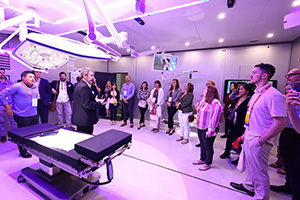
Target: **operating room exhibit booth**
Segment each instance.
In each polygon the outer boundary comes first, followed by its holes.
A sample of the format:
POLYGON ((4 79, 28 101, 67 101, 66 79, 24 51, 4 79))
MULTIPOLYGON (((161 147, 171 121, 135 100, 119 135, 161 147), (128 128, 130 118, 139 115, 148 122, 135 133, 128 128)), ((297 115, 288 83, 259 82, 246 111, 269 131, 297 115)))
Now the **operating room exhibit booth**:
POLYGON ((50 124, 39 124, 10 130, 7 134, 10 140, 26 149, 31 153, 39 158, 39 166, 29 167, 23 168, 17 182, 22 182, 26 181, 48 198, 53 199, 62 199, 73 200, 78 199, 86 193, 100 185, 106 184, 111 182, 113 178, 113 174, 112 159, 120 155, 131 146, 132 138, 131 134, 117 130, 112 129, 95 136, 63 128, 50 124), (100 175, 96 170, 103 166, 106 166, 106 178, 100 180, 100 175))

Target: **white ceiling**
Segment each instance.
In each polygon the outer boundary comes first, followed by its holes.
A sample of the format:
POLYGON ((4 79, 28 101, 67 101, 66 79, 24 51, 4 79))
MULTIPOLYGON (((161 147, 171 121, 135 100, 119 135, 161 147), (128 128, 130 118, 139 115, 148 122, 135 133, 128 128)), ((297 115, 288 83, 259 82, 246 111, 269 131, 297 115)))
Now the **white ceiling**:
MULTIPOLYGON (((135 15, 133 8, 135 0, 101 0, 111 20, 115 22, 115 26, 118 32, 124 31, 128 33, 128 43, 134 45, 138 52, 149 50, 153 45, 167 51, 176 51, 194 49, 202 49, 234 46, 288 42, 295 41, 300 35, 300 30, 284 30, 283 25, 283 21, 284 15, 288 14, 292 8, 293 0, 235 0, 235 4, 233 8, 227 8, 227 0, 204 0, 200 1, 186 0, 146 0, 146 11, 147 15, 140 17, 145 21, 145 25, 141 26, 133 19, 135 15), (198 4, 164 12, 157 12, 168 8, 197 2, 198 4), (222 20, 217 19, 219 13, 225 13, 226 17, 222 20), (269 33, 273 33, 275 37, 271 38, 265 37, 269 33), (224 38, 224 43, 218 43, 219 38, 224 38), (185 42, 191 43, 188 47, 184 46, 185 42)), ((29 9, 37 13, 42 18, 41 27, 35 30, 40 32, 59 35, 78 40, 83 42, 83 35, 76 32, 79 30, 86 32, 87 23, 82 0, 10 0, 10 7, 5 9, 6 19, 16 16, 29 9)), ((110 36, 105 26, 101 26, 101 19, 95 14, 98 27, 97 30, 106 36, 110 36)), ((118 49, 115 45, 110 45, 124 55, 130 54, 124 49, 118 49)))

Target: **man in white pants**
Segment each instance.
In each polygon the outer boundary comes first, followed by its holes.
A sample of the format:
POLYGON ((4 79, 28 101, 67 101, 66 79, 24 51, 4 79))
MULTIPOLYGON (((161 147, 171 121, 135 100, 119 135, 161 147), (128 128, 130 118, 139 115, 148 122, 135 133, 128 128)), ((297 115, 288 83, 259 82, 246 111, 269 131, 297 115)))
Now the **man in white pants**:
POLYGON ((66 127, 70 129, 74 129, 76 128, 72 126, 71 121, 72 110, 71 106, 73 99, 73 97, 74 87, 72 83, 68 81, 65 80, 67 76, 65 72, 60 72, 59 75, 60 81, 55 80, 50 83, 50 85, 52 88, 52 93, 54 94, 53 101, 56 101, 56 108, 59 126, 64 126, 63 114, 65 113, 66 119, 66 127))
MULTIPOLYGON (((262 199, 266 200, 269 199, 269 188, 268 163, 269 156, 272 146, 271 139, 280 133, 286 127, 286 117, 287 117, 285 105, 285 97, 268 83, 271 78, 275 73, 275 69, 273 65, 261 63, 262 64, 255 65, 250 77, 251 83, 256 85, 255 93, 249 101, 247 113, 245 119, 245 125, 246 129, 243 136, 244 140, 244 160, 246 168, 246 180, 241 185, 233 182, 229 184, 236 189, 246 192, 249 196, 254 196, 254 199, 262 199)), ((240 162, 244 161, 240 158, 240 162)))

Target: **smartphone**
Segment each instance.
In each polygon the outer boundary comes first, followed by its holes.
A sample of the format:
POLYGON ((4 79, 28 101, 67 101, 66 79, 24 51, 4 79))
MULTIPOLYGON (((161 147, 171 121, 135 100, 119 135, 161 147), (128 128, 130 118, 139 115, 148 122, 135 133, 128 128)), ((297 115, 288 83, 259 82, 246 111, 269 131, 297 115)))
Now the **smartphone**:
POLYGON ((293 88, 295 90, 299 92, 300 92, 300 82, 296 82, 293 88))

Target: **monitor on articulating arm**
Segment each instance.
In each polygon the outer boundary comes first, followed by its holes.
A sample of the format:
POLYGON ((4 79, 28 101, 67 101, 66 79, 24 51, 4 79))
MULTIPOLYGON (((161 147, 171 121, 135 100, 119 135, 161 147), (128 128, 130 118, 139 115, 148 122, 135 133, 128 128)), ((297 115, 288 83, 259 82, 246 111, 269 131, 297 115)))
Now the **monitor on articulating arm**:
POLYGON ((153 63, 153 70, 155 70, 170 71, 175 72, 176 70, 178 59, 178 57, 172 55, 164 54, 154 54, 153 63))

